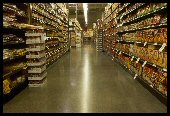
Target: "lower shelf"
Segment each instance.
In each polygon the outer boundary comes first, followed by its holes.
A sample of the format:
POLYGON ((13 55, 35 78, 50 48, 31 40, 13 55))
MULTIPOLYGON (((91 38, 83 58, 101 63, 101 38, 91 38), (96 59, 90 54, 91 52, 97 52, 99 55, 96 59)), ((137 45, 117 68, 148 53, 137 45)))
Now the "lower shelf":
POLYGON ((54 63, 67 53, 69 51, 64 52, 61 56, 60 56, 54 60, 49 63, 46 67, 48 68, 54 63))
MULTIPOLYGON (((145 81, 142 77, 138 76, 139 77, 135 79, 144 87, 152 94, 156 97, 157 97, 159 101, 163 103, 163 104, 167 106, 167 97, 159 92, 159 91, 153 88, 149 85, 147 81, 145 81)), ((129 69, 124 65, 116 58, 114 58, 116 62, 120 64, 120 66, 133 76, 135 75, 135 73, 129 69)))
POLYGON ((13 98, 19 93, 23 90, 28 86, 28 80, 25 81, 17 86, 17 87, 8 94, 4 95, 3 98, 3 104, 7 103, 9 101, 13 98))

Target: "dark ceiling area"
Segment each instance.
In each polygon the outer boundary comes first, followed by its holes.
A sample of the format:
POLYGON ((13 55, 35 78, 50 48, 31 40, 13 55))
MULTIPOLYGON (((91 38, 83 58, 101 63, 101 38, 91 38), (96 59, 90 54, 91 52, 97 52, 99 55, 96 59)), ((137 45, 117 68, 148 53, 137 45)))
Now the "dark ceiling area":
MULTIPOLYGON (((106 3, 88 3, 88 23, 87 28, 89 29, 93 27, 93 23, 96 23, 97 19, 100 19, 102 16, 103 11, 104 13, 105 6, 108 4, 106 3)), ((79 22, 83 30, 84 29, 86 28, 85 24, 84 13, 83 9, 83 5, 82 3, 70 4, 68 3, 66 4, 68 9, 69 9, 69 17, 72 18, 76 18, 76 4, 77 6, 77 19, 79 22)))

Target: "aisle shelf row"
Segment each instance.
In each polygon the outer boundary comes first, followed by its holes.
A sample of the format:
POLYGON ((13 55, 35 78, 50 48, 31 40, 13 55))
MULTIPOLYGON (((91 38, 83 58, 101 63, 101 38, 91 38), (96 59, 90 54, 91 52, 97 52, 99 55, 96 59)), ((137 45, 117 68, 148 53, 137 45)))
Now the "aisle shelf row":
POLYGON ((122 19, 126 16, 141 8, 147 4, 145 3, 141 3, 141 5, 136 8, 132 10, 132 9, 127 12, 125 12, 125 14, 119 19, 122 19))
POLYGON ((146 27, 135 29, 134 29, 123 31, 116 32, 116 34, 119 34, 130 33, 143 30, 151 29, 162 28, 167 27, 167 24, 160 24, 158 25, 154 25, 146 27))
MULTIPOLYGON (((58 60, 68 52, 66 51, 64 51, 64 53, 60 55, 55 54, 57 55, 57 57, 49 62, 47 62, 47 66, 45 67, 49 68, 52 64, 58 60)), ((54 56, 55 56, 55 55, 54 54, 54 56)), ((52 57, 52 56, 51 55, 51 57, 52 57)), ((49 56, 49 58, 50 58, 50 57, 49 56)))
MULTIPOLYGON (((43 20, 39 20, 41 19, 35 18, 33 15, 32 18, 33 19, 37 21, 39 21, 40 24, 43 24, 48 25, 52 27, 54 27, 54 29, 58 26, 56 25, 55 25, 49 22, 50 21, 46 22, 43 20)), ((53 21, 53 23, 54 23, 54 22, 53 21)), ((56 22, 55 21, 55 23, 56 23, 56 22)), ((48 30, 48 29, 47 28, 47 30, 48 30)), ((53 30, 53 29, 52 28, 52 30, 53 30)))
MULTIPOLYGON (((130 35, 137 31, 141 32, 144 30, 149 31, 149 29, 167 28, 166 14, 167 4, 159 4, 159 6, 158 7, 156 3, 153 3, 153 8, 148 11, 149 10, 144 8, 147 4, 149 8, 149 4, 145 3, 139 4, 135 4, 131 3, 131 6, 127 7, 125 13, 124 13, 120 10, 116 8, 125 9, 124 8, 125 4, 120 4, 116 7, 116 6, 113 7, 117 9, 114 15, 110 15, 114 12, 112 11, 107 17, 105 14, 104 21, 104 27, 103 31, 105 32, 104 39, 104 51, 110 56, 118 62, 124 68, 135 78, 138 77, 137 80, 142 80, 142 82, 149 86, 151 91, 157 94, 162 101, 166 104, 167 100, 166 93, 166 85, 161 85, 162 81, 165 81, 161 79, 163 78, 166 79, 167 69, 168 68, 164 68, 166 63, 166 58, 161 58, 159 63, 156 62, 156 59, 152 60, 151 57, 147 60, 151 62, 146 61, 145 57, 141 56, 141 57, 145 59, 141 59, 130 52, 126 50, 120 50, 116 49, 116 44, 119 43, 118 45, 127 44, 129 44, 121 46, 127 48, 130 44, 134 44, 138 46, 143 47, 142 46, 147 49, 149 47, 156 49, 156 50, 159 49, 159 52, 163 52, 160 55, 166 54, 166 49, 167 45, 166 40, 157 40, 157 38, 153 40, 146 39, 142 38, 131 38, 130 35), (139 72, 140 75, 135 74, 138 73, 136 66, 139 66, 137 65, 142 65, 142 71, 146 70, 150 70, 159 71, 156 73, 161 73, 165 78, 160 76, 160 85, 156 85, 154 83, 150 83, 149 80, 145 79, 144 72, 139 72), (155 19, 155 20, 159 20, 155 23, 153 17, 154 15, 157 19, 156 14, 163 18, 161 20, 155 19), (126 58, 124 62, 123 60, 126 57, 129 61, 131 58, 131 61, 126 62, 126 58), (131 33, 124 36, 122 36, 122 35, 127 33, 131 33), (156 8, 157 9, 153 9, 155 4, 156 8), (165 16, 161 14, 165 13, 165 16), (143 21, 144 19, 144 23, 139 21, 143 21), (118 58, 114 58, 117 56, 118 54, 118 58), (121 62, 117 60, 121 60, 123 62, 121 62), (128 63, 130 63, 130 68, 128 64, 128 63), (159 65, 155 65, 154 63, 158 64, 159 65), (162 87, 163 86, 162 90, 160 87, 162 87), (159 41, 158 43, 155 42, 159 41), (139 22, 141 23, 137 24, 139 22), (122 8, 119 7, 121 6, 122 8), (140 13, 139 15, 137 14, 140 13), (136 63, 141 63, 139 64, 136 63)), ((155 51, 159 56, 158 51, 155 51)), ((105 9, 106 13, 108 8, 105 9)), ((157 58, 159 57, 154 57, 157 58)), ((153 75, 155 74, 154 72, 153 75)))
POLYGON ((7 45, 18 44, 25 44, 25 41, 20 41, 22 42, 18 41, 12 42, 13 41, 9 42, 4 43, 3 41, 3 45, 7 45))
POLYGON ((19 68, 11 70, 11 71, 5 74, 3 74, 3 80, 10 77, 11 76, 23 70, 24 68, 24 70, 28 67, 19 67, 19 68))
POLYGON ((28 86, 28 80, 25 80, 25 81, 19 84, 14 88, 12 89, 10 93, 6 94, 3 94, 3 103, 6 103, 7 102, 20 92, 28 86))
MULTIPOLYGON (((11 57, 3 60, 4 65, 3 68, 3 90, 4 90, 3 95, 3 103, 5 103, 11 99, 18 93, 22 90, 27 87, 28 83, 28 81, 26 77, 25 78, 27 66, 26 61, 26 56, 27 52, 19 52, 17 50, 22 49, 20 48, 24 49, 26 48, 25 44, 26 44, 24 32, 27 30, 34 26, 28 24, 29 20, 28 14, 27 10, 29 6, 29 4, 20 3, 16 4, 17 3, 10 5, 9 3, 5 3, 4 5, 3 3, 3 9, 5 5, 6 4, 8 8, 6 9, 9 11, 5 12, 3 10, 3 15, 9 16, 9 17, 14 15, 14 20, 12 21, 4 19, 3 20, 3 34, 12 34, 22 36, 23 41, 17 41, 3 42, 4 49, 5 48, 7 48, 11 50, 11 51, 14 49, 18 52, 14 52, 9 53, 11 57), (5 92, 8 87, 7 88, 8 83, 7 85, 4 83, 8 81, 9 83, 10 93, 6 94, 6 92, 5 92), (20 64, 16 66, 15 61, 18 62, 18 61, 23 63, 22 66, 19 66, 20 64), (21 5, 23 5, 22 8, 23 7, 21 11, 20 7, 21 8, 21 5), (21 76, 21 75, 23 76, 24 74, 24 78, 22 77, 21 76), (20 77, 15 77, 19 75, 20 77), (18 83, 16 85, 15 81, 16 82, 18 83), (12 82, 13 82, 15 83, 11 83, 12 82), (11 7, 12 5, 12 9, 11 7), (9 65, 10 63, 10 67, 9 65), (18 79, 20 80, 17 80, 18 79)), ((3 17, 6 18, 8 17, 3 17)))
POLYGON ((120 59, 116 58, 113 59, 118 63, 119 63, 122 68, 126 69, 127 73, 128 71, 130 75, 131 73, 132 77, 135 77, 133 78, 140 82, 142 81, 142 85, 143 83, 147 85, 143 85, 148 88, 150 92, 156 95, 156 97, 158 97, 160 101, 164 103, 165 104, 167 104, 167 97, 164 95, 150 84, 151 83, 147 83, 149 82, 143 78, 141 78, 143 77, 139 75, 134 72, 125 65, 121 63, 120 59))
MULTIPOLYGON (((46 9, 43 9, 41 6, 37 5, 43 10, 44 10, 49 13, 57 19, 61 20, 59 21, 64 21, 65 23, 65 21, 61 19, 61 17, 52 13, 46 9)), ((36 9, 34 8, 33 10, 38 13, 42 15, 47 18, 57 22, 58 24, 57 20, 55 20, 41 13, 36 9)), ((67 22, 66 21, 66 23, 67 23, 67 22)))
MULTIPOLYGON (((59 26, 63 26, 58 23, 60 22, 54 21, 52 22, 55 23, 57 23, 58 24, 57 26, 56 24, 55 25, 51 23, 48 21, 49 22, 45 21, 44 22, 44 18, 43 20, 41 19, 35 18, 37 17, 32 16, 32 20, 33 19, 39 22, 39 23, 45 25, 43 24, 48 25, 54 28, 48 29, 50 28, 46 28, 46 30, 50 31, 48 30, 52 31, 55 31, 57 28, 58 31, 62 31, 63 30, 58 27, 58 26, 59 25, 59 26)), ((64 27, 66 27, 65 25, 64 27)))
MULTIPOLYGON (((117 11, 115 10, 120 6, 117 6, 109 15, 104 18, 105 21, 108 17, 109 17, 115 12, 113 11, 117 11)), ((119 11, 118 13, 120 13, 123 9, 124 11, 124 7, 125 8, 132 3, 127 3, 126 6, 123 7, 122 10, 119 11)), ((111 5, 111 7, 112 7, 112 6, 111 5)), ((111 21, 111 20, 110 19, 110 21, 111 21)))
POLYGON ((150 16, 154 15, 156 13, 166 10, 167 6, 168 5, 163 6, 162 7, 155 10, 149 12, 149 13, 135 17, 133 17, 135 18, 126 22, 122 23, 122 26, 128 25, 134 23, 135 23, 144 19, 145 19, 150 16))
POLYGON ((141 44, 146 44, 143 46, 148 45, 162 46, 164 44, 165 44, 166 47, 168 45, 165 43, 161 43, 153 42, 143 42, 137 41, 123 40, 116 40, 116 42, 121 43, 121 42, 126 43, 134 43, 132 44, 136 43, 141 44))
POLYGON ((127 70, 128 70, 129 73, 133 76, 135 76, 136 73, 134 72, 126 66, 127 65, 121 62, 124 62, 119 59, 115 57, 112 59, 114 60, 120 64, 120 66, 121 66, 127 70))
POLYGON ((12 61, 17 59, 24 58, 26 57, 26 53, 25 55, 13 56, 15 57, 3 59, 3 62, 7 62, 12 61))
MULTIPOLYGON (((63 11, 61 7, 57 4, 56 5, 63 11)), ((66 15, 68 14, 66 12, 62 12, 66 15)))
MULTIPOLYGON (((53 27, 54 27, 56 26, 52 24, 48 22, 49 23, 44 23, 43 20, 38 19, 33 16, 32 15, 32 19, 33 19, 37 21, 39 21, 40 24, 47 24, 53 27)), ((47 30, 48 30, 48 29, 47 28, 47 30)), ((50 30, 51 30, 51 29, 50 28, 50 30)), ((52 30, 53 30, 53 29, 52 28, 52 30)))
MULTIPOLYGON (((165 72, 167 72, 167 69, 158 65, 155 64, 151 62, 146 61, 148 62, 146 63, 150 65, 150 66, 158 68, 165 72)), ((117 49, 113 49, 119 52, 119 54, 123 53, 124 54, 129 55, 127 56, 133 57, 137 59, 140 57, 138 57, 136 56, 125 52, 117 49)), ((140 58, 140 59, 139 60, 143 62, 145 62, 146 60, 140 58)))
POLYGON ((118 15, 120 15, 123 10, 126 10, 124 9, 128 7, 127 6, 131 5, 133 3, 126 3, 126 5, 123 5, 121 9, 118 11, 118 15))

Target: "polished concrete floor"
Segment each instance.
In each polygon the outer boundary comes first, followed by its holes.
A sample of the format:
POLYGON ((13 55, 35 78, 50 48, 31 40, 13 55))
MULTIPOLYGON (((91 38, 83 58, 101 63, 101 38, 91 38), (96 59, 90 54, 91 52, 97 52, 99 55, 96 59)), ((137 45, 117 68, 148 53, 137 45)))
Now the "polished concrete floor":
POLYGON ((94 48, 90 45, 84 45, 84 48, 72 48, 70 53, 68 53, 60 59, 50 67, 48 69, 47 82, 45 86, 41 88, 30 88, 28 87, 3 106, 3 113, 26 113, 30 112, 35 113, 58 113, 56 112, 65 113, 70 113, 74 112, 79 113, 87 112, 94 113, 92 112, 125 113, 129 112, 142 113, 150 112, 157 113, 166 113, 168 108, 164 105, 154 96, 139 83, 135 80, 123 69, 116 63, 111 60, 108 56, 101 52, 96 52, 94 48))

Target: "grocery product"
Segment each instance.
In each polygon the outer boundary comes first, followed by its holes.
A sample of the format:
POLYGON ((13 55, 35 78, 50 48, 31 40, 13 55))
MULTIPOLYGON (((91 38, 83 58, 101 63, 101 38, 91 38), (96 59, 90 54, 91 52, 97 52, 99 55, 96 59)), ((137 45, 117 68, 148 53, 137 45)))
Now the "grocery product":
POLYGON ((153 87, 153 91, 156 89, 162 94, 166 96, 167 94, 166 78, 168 78, 164 74, 167 70, 167 13, 167 3, 136 3, 129 5, 125 3, 123 4, 118 4, 117 10, 113 11, 112 15, 107 14, 104 18, 103 23, 104 21, 104 49, 107 53, 112 55, 112 57, 118 61, 131 71, 136 75, 136 74, 145 80, 147 84, 153 87), (109 21, 113 21, 113 25, 109 26, 109 21), (110 30, 110 26, 114 30, 115 28, 115 33, 110 30), (109 42, 113 39, 117 42, 109 42), (113 37, 109 38, 112 33, 113 37), (112 52, 109 52, 111 48, 112 52))

